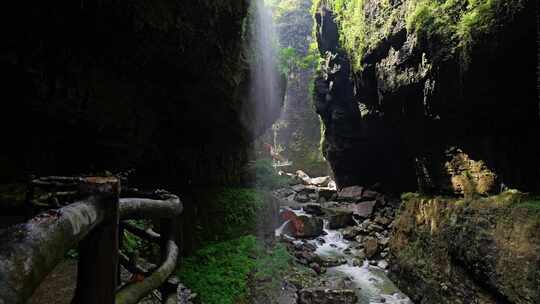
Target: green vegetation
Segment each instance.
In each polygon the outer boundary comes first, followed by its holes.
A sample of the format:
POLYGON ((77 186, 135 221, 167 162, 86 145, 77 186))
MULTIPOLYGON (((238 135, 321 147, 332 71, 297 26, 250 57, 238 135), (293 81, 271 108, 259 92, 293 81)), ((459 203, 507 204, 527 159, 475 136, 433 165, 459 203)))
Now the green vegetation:
MULTIPOLYGON (((523 0, 410 0, 404 3, 405 9, 390 6, 388 1, 380 1, 375 4, 378 8, 378 15, 375 19, 365 20, 364 0, 328 0, 328 4, 335 14, 339 29, 341 46, 345 49, 351 58, 351 63, 355 71, 362 70, 362 59, 365 54, 384 38, 391 34, 391 30, 397 21, 405 19, 407 31, 417 33, 419 37, 425 41, 433 40, 440 42, 444 45, 437 50, 443 57, 451 55, 460 50, 465 63, 467 63, 470 49, 481 36, 497 28, 497 20, 503 18, 512 19, 515 12, 523 8, 523 0)), ((316 0, 311 11, 315 13, 322 1, 316 0)))
POLYGON ((247 188, 217 188, 208 190, 197 197, 197 204, 203 206, 207 213, 198 215, 195 223, 195 238, 200 245, 202 245, 212 242, 222 241, 234 238, 254 232, 257 226, 257 215, 264 213, 265 207, 263 193, 253 189, 247 188))
POLYGON ((279 69, 282 74, 287 76, 294 72, 302 70, 314 69, 318 65, 319 61, 319 55, 316 53, 310 52, 305 56, 301 56, 295 48, 291 47, 279 48, 279 69))
POLYGON ((252 257, 254 253, 256 245, 256 239, 252 236, 245 236, 243 237, 210 245, 197 251, 194 255, 184 260, 179 267, 178 274, 181 280, 190 288, 197 293, 204 304, 229 304, 242 303, 246 298, 248 291, 247 276, 255 265, 255 261, 252 257))
POLYGON ((278 294, 282 286, 282 279, 290 270, 293 264, 292 261, 292 257, 283 244, 276 244, 274 247, 268 250, 264 250, 261 245, 258 248, 258 254, 254 270, 252 274, 253 280, 253 290, 250 292, 254 293, 254 297, 263 297, 269 299, 274 299, 276 294, 278 294))
POLYGON ((246 303, 250 292, 248 279, 252 277, 255 282, 254 286, 257 290, 251 291, 257 293, 262 292, 264 293, 279 290, 281 278, 289 267, 292 260, 284 246, 278 245, 270 250, 266 251, 254 236, 249 235, 223 242, 211 244, 199 250, 192 256, 185 259, 179 266, 178 275, 187 286, 199 294, 201 302, 205 304, 223 304, 246 303))
POLYGON ((447 44, 448 51, 452 53, 457 49, 461 49, 466 60, 468 52, 481 35, 487 33, 496 28, 497 17, 500 13, 504 14, 508 17, 512 18, 514 12, 522 8, 523 4, 523 0, 514 0, 510 1, 500 0, 448 0, 442 1, 420 0, 415 0, 409 5, 406 16, 406 23, 408 31, 413 31, 428 39, 435 39, 447 44))
POLYGON ((288 182, 288 177, 278 175, 276 170, 273 166, 272 159, 262 158, 264 159, 259 159, 253 162, 250 169, 254 172, 256 180, 256 188, 263 190, 269 190, 283 187, 287 186, 288 182))

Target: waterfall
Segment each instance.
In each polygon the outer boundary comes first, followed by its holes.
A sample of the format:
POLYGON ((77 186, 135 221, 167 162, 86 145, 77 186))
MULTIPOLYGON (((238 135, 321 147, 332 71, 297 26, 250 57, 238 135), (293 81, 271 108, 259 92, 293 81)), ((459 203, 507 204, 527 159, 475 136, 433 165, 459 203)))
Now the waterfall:
POLYGON ((251 78, 250 98, 252 105, 252 110, 250 114, 254 115, 249 119, 255 128, 260 131, 270 127, 281 106, 277 57, 276 51, 277 43, 277 37, 270 8, 265 5, 264 0, 253 0, 251 10, 251 32, 250 47, 252 54, 250 62, 251 78))

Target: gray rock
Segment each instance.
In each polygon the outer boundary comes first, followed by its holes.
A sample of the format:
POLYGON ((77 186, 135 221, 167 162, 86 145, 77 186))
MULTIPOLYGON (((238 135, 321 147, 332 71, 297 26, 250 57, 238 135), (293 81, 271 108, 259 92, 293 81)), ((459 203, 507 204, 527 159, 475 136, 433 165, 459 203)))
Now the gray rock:
POLYGON ((355 202, 363 198, 362 197, 363 188, 359 186, 349 186, 351 187, 346 187, 340 190, 338 194, 337 200, 342 201, 350 201, 355 202))
POLYGON ((297 193, 294 198, 294 200, 301 203, 305 203, 310 201, 310 199, 308 195, 303 193, 297 193))
POLYGON ((310 288, 302 289, 299 293, 299 304, 355 304, 358 300, 358 299, 355 293, 352 289, 331 289, 320 287, 316 288, 310 288))
POLYGON ((366 202, 362 202, 349 205, 345 207, 354 213, 353 214, 357 215, 363 218, 367 218, 372 216, 377 202, 375 201, 364 201, 366 202))
POLYGON ((364 245, 366 257, 370 259, 377 255, 379 252, 379 245, 376 239, 372 238, 366 238, 363 243, 364 245))

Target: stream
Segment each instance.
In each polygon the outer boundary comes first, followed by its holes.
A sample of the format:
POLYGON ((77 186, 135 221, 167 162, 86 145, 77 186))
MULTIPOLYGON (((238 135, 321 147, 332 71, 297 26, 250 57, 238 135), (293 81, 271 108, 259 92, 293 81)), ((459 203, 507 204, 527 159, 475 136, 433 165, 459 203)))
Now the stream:
MULTIPOLYGON (((364 236, 359 238, 344 237, 343 233, 346 229, 353 230, 363 225, 369 227, 370 222, 376 225, 375 220, 366 219, 362 220, 355 219, 349 226, 336 229, 331 229, 326 215, 316 214, 312 211, 313 206, 322 206, 323 211, 330 202, 318 201, 309 203, 310 209, 306 210, 301 206, 306 204, 297 204, 293 202, 292 207, 282 204, 281 213, 292 212, 297 217, 302 219, 311 218, 317 221, 323 220, 323 232, 319 236, 307 237, 294 237, 289 228, 292 220, 287 220, 275 231, 276 237, 291 243, 296 248, 309 248, 309 254, 303 253, 307 249, 299 249, 305 257, 312 253, 316 256, 310 260, 321 261, 319 264, 329 261, 323 271, 317 271, 320 280, 331 282, 343 281, 348 283, 345 287, 341 286, 335 288, 353 290, 357 297, 357 304, 377 304, 381 303, 402 304, 412 304, 413 302, 402 292, 396 286, 387 276, 388 263, 385 258, 388 254, 388 247, 365 259, 364 246, 361 242, 371 236, 364 236)), ((372 234, 388 236, 389 227, 382 231, 371 233, 372 234)), ((313 268, 311 262, 305 263, 313 268)), ((330 301, 320 303, 339 303, 330 301)))

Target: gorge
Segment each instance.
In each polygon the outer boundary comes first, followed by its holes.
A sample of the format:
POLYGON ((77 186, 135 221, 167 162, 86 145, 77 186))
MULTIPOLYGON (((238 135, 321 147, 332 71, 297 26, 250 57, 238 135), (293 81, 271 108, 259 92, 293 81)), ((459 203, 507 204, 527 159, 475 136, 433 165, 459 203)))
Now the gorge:
MULTIPOLYGON (((525 304, 540 303, 540 99, 538 2, 531 0, 158 0, 11 3, 0 13, 4 37, 0 53, 1 97, 4 103, 0 118, 3 141, 0 162, 0 304, 10 303, 13 292, 9 277, 22 278, 26 272, 12 270, 40 268, 39 263, 17 268, 8 263, 21 244, 33 239, 31 226, 45 218, 67 223, 63 217, 74 209, 87 185, 54 192, 35 184, 118 180, 118 205, 135 193, 162 209, 161 197, 175 197, 181 205, 170 221, 153 218, 150 211, 138 218, 123 220, 108 242, 119 248, 106 255, 120 255, 114 291, 152 282, 166 256, 162 242, 157 245, 148 240, 171 235, 179 255, 161 287, 135 297, 137 303, 230 304, 357 304, 402 303, 525 304), (168 303, 165 297, 172 285, 177 297, 168 303)), ((84 273, 88 244, 34 247, 37 253, 49 248, 71 248, 59 254, 62 261, 44 278, 29 278, 36 289, 28 303, 69 303, 81 289, 76 273, 84 273)), ((71 222, 76 232, 82 224, 71 222)))

